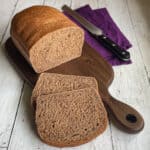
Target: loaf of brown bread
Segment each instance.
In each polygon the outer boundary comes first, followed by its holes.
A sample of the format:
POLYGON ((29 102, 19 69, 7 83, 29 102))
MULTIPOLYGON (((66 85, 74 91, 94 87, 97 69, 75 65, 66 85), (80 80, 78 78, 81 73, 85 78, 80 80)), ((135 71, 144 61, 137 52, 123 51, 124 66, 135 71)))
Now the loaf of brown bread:
POLYGON ((57 147, 76 146, 85 143, 93 139, 103 132, 106 129, 107 125, 107 114, 102 102, 102 101, 97 91, 93 88, 85 88, 83 89, 77 90, 58 93, 38 96, 36 101, 37 105, 36 110, 36 121, 37 131, 41 139, 46 143, 50 145, 59 146, 57 147))
POLYGON ((22 54, 26 59, 32 66, 34 70, 38 73, 40 73, 57 66, 63 63, 71 60, 80 56, 81 55, 84 38, 84 34, 83 30, 70 20, 62 13, 57 10, 57 9, 47 6, 33 6, 31 7, 26 9, 16 14, 13 18, 11 25, 10 33, 13 41, 22 54))
POLYGON ((33 90, 32 95, 31 101, 34 106, 35 106, 35 101, 37 96, 42 95, 57 93, 74 90, 81 89, 89 87, 93 87, 94 88, 98 91, 98 85, 96 79, 93 77, 78 76, 72 75, 65 75, 53 73, 41 73, 39 77, 37 82, 33 90))

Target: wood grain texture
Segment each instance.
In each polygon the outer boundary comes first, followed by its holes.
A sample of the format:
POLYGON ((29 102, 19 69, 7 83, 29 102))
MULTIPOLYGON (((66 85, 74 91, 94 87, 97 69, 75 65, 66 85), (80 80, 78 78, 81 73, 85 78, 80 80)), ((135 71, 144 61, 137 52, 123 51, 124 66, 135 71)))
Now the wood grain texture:
POLYGON ((61 8, 64 4, 68 4, 66 5, 71 6, 72 1, 70 0, 65 0, 61 1, 53 0, 49 1, 51 0, 44 0, 44 5, 47 5, 52 6, 60 10, 61 12, 61 8))
MULTIPOLYGON (((76 8, 88 3, 94 8, 103 7, 107 7, 111 15, 115 21, 121 29, 129 39, 133 45, 133 48, 130 50, 133 63, 132 65, 114 67, 115 73, 115 79, 109 90, 113 95, 115 97, 133 106, 139 110, 144 116, 145 122, 145 126, 144 131, 137 135, 126 134, 119 130, 110 122, 110 128, 104 134, 93 141, 80 147, 72 148, 78 150, 84 149, 89 150, 97 150, 101 149, 108 150, 136 150, 134 149, 141 150, 149 150, 150 144, 150 124, 149 120, 150 108, 150 103, 149 99, 150 95, 149 74, 149 49, 150 45, 149 38, 149 4, 149 0, 89 0, 82 0, 84 1, 76 0, 63 0, 59 1, 53 0, 46 0, 46 4, 61 8, 61 4, 63 5, 64 3, 72 6, 72 8, 76 8)), ((0 148, 2 145, 7 147, 7 143, 1 144, 6 141, 11 137, 9 149, 14 150, 19 149, 58 149, 56 148, 50 147, 40 142, 36 136, 29 136, 29 134, 34 134, 31 129, 32 121, 29 121, 29 118, 27 114, 22 112, 30 112, 28 105, 30 108, 29 98, 27 101, 27 96, 23 99, 21 101, 12 133, 12 137, 10 133, 11 129, 10 127, 9 134, 5 130, 8 125, 12 126, 13 119, 17 109, 16 105, 19 101, 19 95, 21 94, 22 82, 20 78, 16 73, 9 63, 3 52, 3 48, 1 48, 0 53, 0 68, 2 68, 3 72, 1 72, 0 79, 1 88, 0 93, 1 98, 0 101, 1 105, 0 114, 0 120, 4 120, 0 122, 0 131, 3 131, 3 135, 7 135, 0 138, 0 148), (22 123, 22 120, 28 118, 26 122, 22 123), (5 119, 10 115, 12 117, 5 119), (32 145, 32 140, 36 140, 34 141, 32 145), (7 81, 3 80, 7 79, 7 81)), ((6 34, 5 30, 10 20, 13 12, 16 7, 14 0, 2 0, 1 3, 0 15, 1 15, 0 27, 1 35, 5 34, 3 40, 3 44, 9 36, 9 28, 6 34)), ((16 12, 20 10, 25 7, 36 4, 41 4, 41 0, 18 0, 19 2, 16 12)), ((26 96, 30 91, 29 87, 26 84, 23 91, 26 96)), ((4 150, 7 148, 1 148, 4 150)))
MULTIPOLYGON (((148 131, 148 128, 149 120, 145 119, 148 117, 148 109, 150 105, 149 96, 150 98, 150 87, 144 65, 144 61, 139 48, 137 38, 139 39, 141 43, 142 43, 146 42, 140 36, 136 36, 135 34, 134 27, 130 19, 131 19, 132 14, 136 12, 135 10, 138 5, 139 8, 138 1, 135 0, 133 5, 133 1, 128 1, 128 6, 127 5, 126 0, 116 0, 112 2, 108 0, 102 1, 102 0, 98 3, 100 7, 107 7, 107 8, 111 14, 111 15, 115 21, 121 29, 122 32, 126 35, 133 45, 134 46, 130 49, 132 60, 133 60, 133 64, 131 65, 119 67, 114 67, 115 73, 115 78, 110 88, 111 93, 117 98, 117 97, 120 99, 124 102, 126 102, 131 105, 138 109, 142 113, 145 120, 145 127, 143 131, 138 136, 134 135, 127 134, 119 131, 116 128, 112 123, 111 127, 112 137, 113 141, 114 149, 124 150, 135 149, 141 150, 142 146, 147 150, 149 149, 150 145, 148 142, 150 135, 148 131), (127 10, 129 5, 130 9, 132 9, 132 13, 131 13, 127 10), (115 11, 116 7, 118 9, 115 11)), ((146 29, 146 31, 143 31, 144 34, 148 34, 146 29)), ((137 14, 141 14, 138 10, 137 14)), ((137 16, 138 19, 138 15, 137 16)))
POLYGON ((0 16, 1 20, 0 27, 0 42, 4 36, 5 33, 8 26, 8 24, 13 12, 14 12, 15 6, 17 2, 17 0, 1 0, 1 6, 2 6, 0 10, 0 16))
POLYGON ((1 97, 0 101, 0 105, 2 106, 0 110, 0 120, 2 120, 0 123, 0 146, 5 147, 7 147, 8 146, 15 120, 17 111, 19 106, 20 97, 22 90, 23 82, 21 78, 16 73, 12 68, 6 57, 3 45, 4 41, 10 36, 9 32, 11 17, 12 19, 13 14, 24 8, 34 4, 40 4, 41 1, 34 0, 30 1, 24 0, 25 1, 20 1, 16 3, 13 4, 12 1, 7 1, 9 8, 5 7, 5 13, 3 13, 3 17, 10 18, 6 24, 6 32, 4 32, 4 35, 1 42, 0 53, 0 68, 2 68, 3 73, 0 74, 0 97, 1 97), (7 16, 7 14, 9 15, 11 16, 7 16), (11 5, 9 4, 10 2, 11 4, 11 5), (9 7, 11 6, 12 8, 9 7))
POLYGON ((150 59, 149 61, 150 55, 149 49, 150 37, 150 11, 149 9, 150 5, 150 1, 148 0, 131 0, 133 1, 125 0, 127 1, 127 5, 129 10, 130 17, 133 29, 135 33, 136 41, 137 39, 139 49, 144 63, 143 65, 145 66, 145 70, 147 74, 149 81, 150 84, 150 59))
POLYGON ((0 147, 0 150, 7 150, 7 147, 0 147))
POLYGON ((98 8, 98 1, 96 0, 85 0, 79 1, 81 0, 75 1, 72 0, 71 7, 74 9, 81 7, 87 4, 88 4, 92 7, 91 8, 95 9, 98 8))
POLYGON ((131 65, 127 65, 119 67, 114 67, 115 73, 115 78, 111 87, 110 90, 114 95, 114 96, 119 98, 120 99, 125 98, 129 99, 129 103, 130 102, 130 98, 134 99, 136 94, 137 96, 137 93, 141 93, 138 95, 138 99, 141 99, 146 100, 146 96, 147 98, 149 95, 149 83, 147 82, 147 78, 146 73, 144 67, 143 60, 141 56, 140 51, 138 47, 138 44, 136 40, 133 28, 131 23, 127 5, 125 0, 115 0, 115 4, 114 2, 110 3, 109 0, 105 0, 104 2, 102 1, 100 1, 99 6, 103 7, 107 7, 107 8, 111 14, 111 15, 114 19, 114 20, 120 28, 122 32, 126 35, 133 45, 133 46, 130 50, 133 63, 131 65), (117 8, 117 11, 114 11, 115 8, 117 8), (130 84, 131 81, 134 84, 130 84))
POLYGON ((17 2, 17 1, 2 0, 1 3, 3 7, 1 7, 0 12, 1 23, 0 24, 0 42, 1 40, 0 47, 0 67, 3 71, 0 75, 0 98, 0 106, 1 104, 0 113, 0 147, 7 147, 11 133, 11 131, 14 121, 18 104, 21 91, 22 83, 21 79, 20 79, 14 71, 11 66, 8 62, 5 55, 3 45, 2 47, 3 37, 5 36, 9 37, 8 36, 6 33, 6 31, 8 27, 9 21, 14 11, 15 6, 17 2), (8 75, 9 73, 9 77, 8 75))

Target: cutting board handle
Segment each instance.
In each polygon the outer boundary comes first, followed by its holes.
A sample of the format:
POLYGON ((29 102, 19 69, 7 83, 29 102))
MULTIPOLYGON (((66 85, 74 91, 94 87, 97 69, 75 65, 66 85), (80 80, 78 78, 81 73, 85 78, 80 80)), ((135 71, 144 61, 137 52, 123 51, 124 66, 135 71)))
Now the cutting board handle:
POLYGON ((140 114, 139 112, 138 112, 132 107, 126 104, 121 102, 114 98, 110 96, 110 98, 104 101, 106 106, 107 107, 108 107, 111 112, 111 113, 115 118, 119 124, 120 126, 121 124, 122 129, 131 133, 135 133, 140 131, 142 130, 144 126, 144 122, 143 118, 140 114))

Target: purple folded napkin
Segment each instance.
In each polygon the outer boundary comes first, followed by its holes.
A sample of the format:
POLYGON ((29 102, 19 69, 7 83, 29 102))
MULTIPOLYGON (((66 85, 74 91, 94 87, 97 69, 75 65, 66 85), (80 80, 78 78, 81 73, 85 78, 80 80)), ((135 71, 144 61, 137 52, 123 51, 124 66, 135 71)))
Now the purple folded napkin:
MULTIPOLYGON (((84 6, 76 10, 77 12, 92 23, 98 27, 103 30, 103 33, 115 42, 121 47, 125 49, 125 50, 129 49, 132 45, 131 44, 128 40, 123 34, 112 19, 108 12, 106 8, 96 9, 97 10, 92 10, 89 5, 84 6)), ((114 54, 105 48, 95 39, 85 30, 85 40, 89 45, 100 53, 100 55, 104 57, 111 65, 116 66, 116 65, 129 64, 131 63, 131 60, 127 62, 122 61, 117 58, 114 54)), ((81 27, 80 24, 75 21, 72 17, 65 13, 67 16, 81 27)))

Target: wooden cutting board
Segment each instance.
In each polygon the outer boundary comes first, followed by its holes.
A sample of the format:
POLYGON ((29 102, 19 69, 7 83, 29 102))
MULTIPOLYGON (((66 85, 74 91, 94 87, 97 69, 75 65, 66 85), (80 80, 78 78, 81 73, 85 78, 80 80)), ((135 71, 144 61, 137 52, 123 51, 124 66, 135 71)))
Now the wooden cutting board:
MULTIPOLYGON (((92 76, 96 78, 98 82, 99 90, 99 92, 106 107, 114 118, 117 123, 121 129, 124 129, 124 131, 135 133, 142 130, 144 126, 144 121, 142 117, 135 109, 130 106, 119 101, 112 97, 108 91, 109 86, 113 80, 114 76, 114 73, 112 67, 106 62, 102 56, 93 49, 86 43, 85 42, 83 49, 82 56, 76 59, 69 62, 63 64, 55 68, 48 71, 48 72, 75 75, 92 76)), ((26 81, 27 81, 33 88, 38 78, 39 74, 35 73, 31 66, 28 64, 24 58, 19 52, 13 43, 10 37, 6 42, 5 44, 6 52, 10 61, 17 70, 26 81)))

